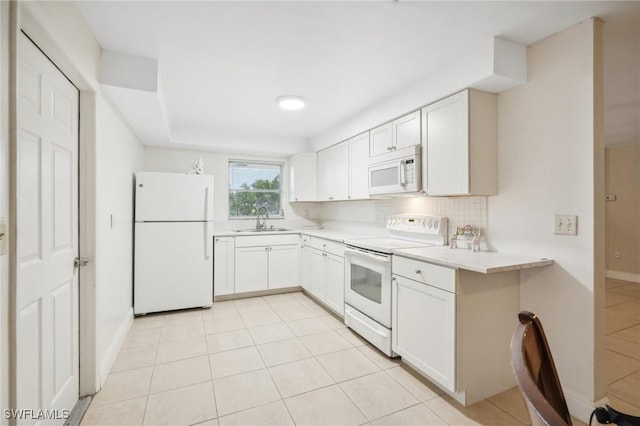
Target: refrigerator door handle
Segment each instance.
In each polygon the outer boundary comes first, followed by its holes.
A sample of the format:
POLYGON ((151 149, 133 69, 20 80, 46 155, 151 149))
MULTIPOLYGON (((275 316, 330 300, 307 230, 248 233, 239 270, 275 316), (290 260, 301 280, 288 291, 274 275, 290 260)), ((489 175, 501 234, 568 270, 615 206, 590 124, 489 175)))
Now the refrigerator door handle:
POLYGON ((207 185, 205 195, 205 217, 206 221, 205 230, 205 258, 208 259, 211 257, 210 249, 213 243, 212 236, 210 230, 211 223, 209 202, 210 194, 209 196, 210 191, 210 187, 207 185))

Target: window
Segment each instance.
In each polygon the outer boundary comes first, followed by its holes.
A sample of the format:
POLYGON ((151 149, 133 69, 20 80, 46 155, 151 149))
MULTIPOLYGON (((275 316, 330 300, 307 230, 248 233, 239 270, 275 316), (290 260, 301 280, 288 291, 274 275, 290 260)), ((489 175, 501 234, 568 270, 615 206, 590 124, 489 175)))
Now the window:
POLYGON ((270 217, 283 217, 281 198, 281 188, 282 164, 278 163, 239 161, 229 161, 229 218, 256 217, 257 209, 264 205, 270 217))

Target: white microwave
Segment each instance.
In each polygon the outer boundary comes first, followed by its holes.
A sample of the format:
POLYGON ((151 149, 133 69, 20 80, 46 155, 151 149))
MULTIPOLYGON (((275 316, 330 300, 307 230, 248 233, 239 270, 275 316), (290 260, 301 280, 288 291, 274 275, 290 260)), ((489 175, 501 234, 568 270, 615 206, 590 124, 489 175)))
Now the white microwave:
POLYGON ((421 164, 420 145, 417 145, 393 151, 384 155, 375 157, 368 167, 368 177, 369 193, 372 195, 418 193, 421 189, 421 164))

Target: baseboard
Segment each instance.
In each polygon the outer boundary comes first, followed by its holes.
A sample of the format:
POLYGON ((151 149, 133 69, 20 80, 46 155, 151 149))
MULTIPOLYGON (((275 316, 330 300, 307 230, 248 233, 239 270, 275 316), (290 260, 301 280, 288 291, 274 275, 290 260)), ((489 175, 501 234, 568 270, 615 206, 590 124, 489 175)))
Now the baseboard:
POLYGON ((125 318, 118 329, 100 363, 100 390, 104 385, 107 377, 111 369, 131 327, 134 319, 133 308, 130 308, 125 318))
POLYGON ((606 270, 605 274, 606 278, 608 278, 639 283, 640 283, 640 274, 636 274, 618 271, 612 270, 606 270))
POLYGON ((591 414, 596 407, 603 406, 609 402, 608 398, 603 398, 597 401, 589 401, 583 396, 572 393, 565 390, 564 393, 569 411, 572 416, 583 422, 588 424, 589 418, 591 414))

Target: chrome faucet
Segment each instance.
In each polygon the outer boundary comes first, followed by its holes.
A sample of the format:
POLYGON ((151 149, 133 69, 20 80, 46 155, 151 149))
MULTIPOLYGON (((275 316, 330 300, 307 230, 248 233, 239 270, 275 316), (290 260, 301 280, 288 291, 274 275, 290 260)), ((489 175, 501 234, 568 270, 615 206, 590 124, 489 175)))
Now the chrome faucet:
POLYGON ((266 229, 267 227, 266 221, 269 217, 268 213, 268 209, 267 207, 268 203, 264 203, 264 204, 257 206, 256 210, 257 216, 256 226, 256 230, 266 229), (264 213, 262 224, 260 220, 262 210, 264 213))

